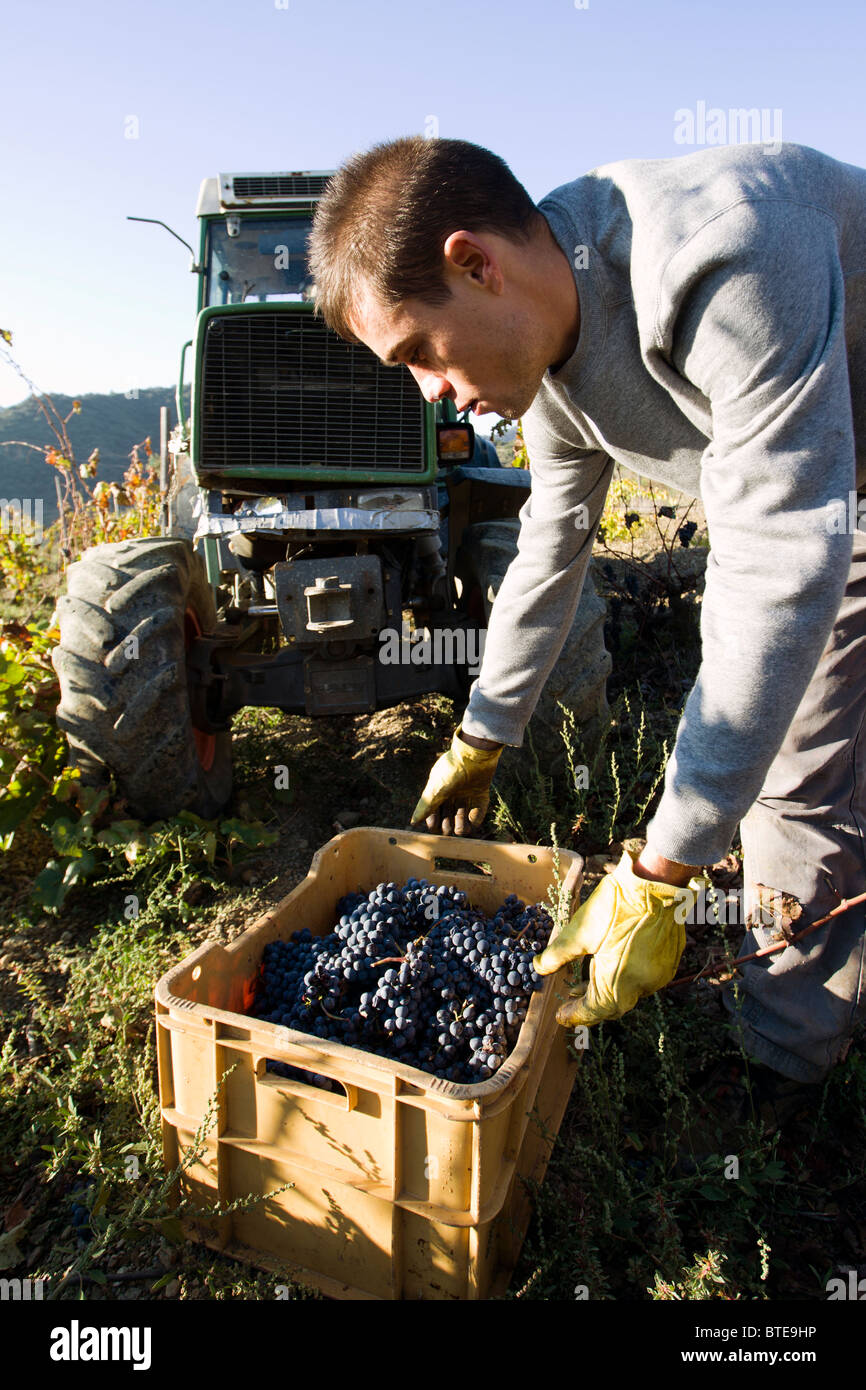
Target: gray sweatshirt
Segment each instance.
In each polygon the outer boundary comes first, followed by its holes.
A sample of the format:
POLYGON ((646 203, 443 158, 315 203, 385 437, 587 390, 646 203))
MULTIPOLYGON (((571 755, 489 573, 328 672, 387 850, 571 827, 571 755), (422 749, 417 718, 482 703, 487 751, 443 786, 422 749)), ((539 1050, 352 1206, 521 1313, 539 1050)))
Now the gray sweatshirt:
POLYGON ((575 353, 553 374, 549 370, 523 423, 532 474, 531 492, 522 509, 519 546, 494 605, 482 664, 462 723, 466 732, 517 746, 573 621, 614 462, 703 501, 711 544, 701 616, 702 662, 678 730, 658 810, 647 831, 651 846, 671 860, 692 864, 714 863, 727 852, 738 823, 758 794, 828 638, 848 577, 852 548, 850 493, 866 484, 866 171, 800 146, 784 144, 777 154, 750 145, 716 148, 673 159, 611 163, 553 191, 538 205, 573 268, 582 318, 575 353))

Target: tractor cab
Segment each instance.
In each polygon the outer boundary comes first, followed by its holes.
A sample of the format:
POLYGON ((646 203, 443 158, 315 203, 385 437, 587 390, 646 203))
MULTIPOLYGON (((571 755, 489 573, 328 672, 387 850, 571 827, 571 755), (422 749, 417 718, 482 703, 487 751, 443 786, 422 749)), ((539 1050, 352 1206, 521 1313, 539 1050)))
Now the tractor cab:
POLYGON ((206 231, 204 301, 206 305, 228 305, 252 302, 313 302, 313 286, 307 263, 306 242, 312 223, 311 217, 263 218, 227 214, 224 218, 209 219, 206 231))
POLYGON ((267 175, 249 174, 225 174, 202 181, 197 210, 201 231, 200 265, 203 273, 198 307, 276 302, 301 302, 312 307, 313 289, 307 261, 307 242, 316 201, 327 184, 331 170, 267 175))

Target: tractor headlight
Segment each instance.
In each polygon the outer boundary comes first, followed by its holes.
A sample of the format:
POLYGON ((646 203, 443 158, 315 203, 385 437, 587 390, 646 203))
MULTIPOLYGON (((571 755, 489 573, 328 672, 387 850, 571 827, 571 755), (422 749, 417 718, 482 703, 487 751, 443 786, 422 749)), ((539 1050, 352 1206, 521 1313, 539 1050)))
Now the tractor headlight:
POLYGON ((424 494, 418 490, 405 490, 385 491, 381 489, 375 492, 363 493, 358 494, 356 506, 363 509, 395 511, 422 511, 428 505, 425 501, 424 494))

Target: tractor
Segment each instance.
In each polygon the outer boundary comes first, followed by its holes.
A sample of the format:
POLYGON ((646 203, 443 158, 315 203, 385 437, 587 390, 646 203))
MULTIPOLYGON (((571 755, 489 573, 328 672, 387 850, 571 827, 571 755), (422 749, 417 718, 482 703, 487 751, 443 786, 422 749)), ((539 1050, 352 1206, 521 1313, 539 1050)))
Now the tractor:
MULTIPOLYGON (((191 267, 198 280, 194 337, 181 350, 175 428, 164 422, 161 461, 164 505, 161 536, 94 546, 68 568, 66 594, 58 600, 59 643, 53 657, 62 692, 57 717, 84 782, 103 784, 111 778, 132 812, 146 821, 189 810, 210 819, 224 807, 232 790, 232 718, 247 705, 315 716, 361 715, 435 691, 464 702, 478 667, 488 615, 517 544, 519 510, 529 492, 529 470, 501 466, 495 450, 448 401, 429 405, 405 366, 386 368, 366 346, 344 342, 316 313, 306 247, 316 203, 332 174, 316 172, 231 174, 203 180, 197 207, 201 247, 191 267), (191 348, 191 409, 184 410, 185 367, 191 348)), ((530 726, 537 736, 556 727, 559 699, 584 723, 603 715, 609 659, 603 640, 604 607, 588 578, 574 624, 530 726)))

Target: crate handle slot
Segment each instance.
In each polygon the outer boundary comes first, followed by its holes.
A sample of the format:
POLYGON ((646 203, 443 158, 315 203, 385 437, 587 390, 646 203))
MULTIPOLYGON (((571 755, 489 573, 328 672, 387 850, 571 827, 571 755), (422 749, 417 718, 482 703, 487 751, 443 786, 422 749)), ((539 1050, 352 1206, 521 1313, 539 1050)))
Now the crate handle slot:
POLYGON ((452 856, 436 855, 434 859, 434 871, 445 873, 455 871, 471 874, 486 878, 493 878, 493 871, 490 862, 473 858, 472 860, 462 859, 458 856, 452 856))
POLYGON ((255 1076, 257 1084, 296 1096, 301 1099, 311 1099, 329 1104, 347 1113, 357 1108, 358 1090, 354 1085, 329 1076, 326 1078, 339 1088, 335 1093, 298 1079, 281 1077, 266 1070, 268 1061, 284 1061, 286 1065, 298 1066, 297 1060, 264 1055, 255 1059, 255 1076))

